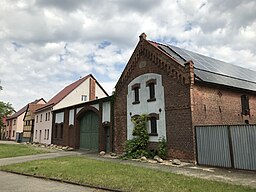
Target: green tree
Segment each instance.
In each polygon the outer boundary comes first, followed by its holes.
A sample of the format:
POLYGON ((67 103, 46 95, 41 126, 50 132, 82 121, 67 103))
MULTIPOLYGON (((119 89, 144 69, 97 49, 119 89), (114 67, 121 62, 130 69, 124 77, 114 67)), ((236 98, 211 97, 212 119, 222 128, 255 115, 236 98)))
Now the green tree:
POLYGON ((1 134, 2 127, 4 127, 3 118, 11 114, 14 110, 11 104, 9 103, 5 103, 1 101, 0 102, 0 139, 1 137, 2 132, 1 134))

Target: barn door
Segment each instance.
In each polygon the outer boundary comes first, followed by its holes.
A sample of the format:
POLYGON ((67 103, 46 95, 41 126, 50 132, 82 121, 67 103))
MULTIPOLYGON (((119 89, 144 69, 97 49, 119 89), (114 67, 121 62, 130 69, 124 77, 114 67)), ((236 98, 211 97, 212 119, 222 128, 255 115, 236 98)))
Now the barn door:
POLYGON ((98 150, 98 138, 99 120, 98 115, 94 112, 93 111, 89 111, 84 114, 84 115, 80 120, 79 126, 80 128, 80 147, 81 149, 92 150, 98 150))

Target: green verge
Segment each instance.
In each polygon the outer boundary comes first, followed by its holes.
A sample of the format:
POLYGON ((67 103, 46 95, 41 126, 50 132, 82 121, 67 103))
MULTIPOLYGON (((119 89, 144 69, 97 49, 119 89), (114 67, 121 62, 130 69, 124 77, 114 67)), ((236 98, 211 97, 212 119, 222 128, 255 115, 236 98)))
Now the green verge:
POLYGON ((130 165, 125 165, 118 163, 109 162, 90 159, 82 156, 73 156, 71 157, 63 157, 45 160, 40 160, 17 164, 0 167, 1 170, 23 173, 34 175, 43 176, 49 178, 56 178, 79 183, 128 191, 134 191, 138 192, 143 191, 154 191, 161 192, 165 191, 186 192, 203 192, 207 191, 214 192, 219 192, 223 191, 228 192, 255 191, 256 190, 246 187, 219 182, 206 180, 160 171, 145 168, 137 167, 130 165))
POLYGON ((47 151, 42 149, 38 149, 34 147, 30 146, 28 146, 20 144, 0 144, 0 158, 14 157, 19 156, 33 155, 36 154, 47 153, 47 151))

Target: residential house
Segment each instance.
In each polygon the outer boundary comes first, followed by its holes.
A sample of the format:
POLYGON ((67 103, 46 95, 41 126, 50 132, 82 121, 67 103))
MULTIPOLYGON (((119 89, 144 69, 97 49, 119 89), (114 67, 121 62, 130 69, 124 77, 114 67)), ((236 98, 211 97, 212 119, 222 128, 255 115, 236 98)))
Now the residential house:
POLYGON ((27 107, 24 117, 23 122, 23 129, 22 142, 32 142, 33 140, 34 129, 35 117, 34 113, 36 109, 37 109, 43 106, 46 102, 43 98, 42 101, 40 104, 28 104, 27 107))
MULTIPOLYGON (((146 34, 142 33, 139 41, 121 76, 116 85, 114 105, 114 148, 117 153, 123 153, 125 140, 133 138, 132 132, 133 126, 131 119, 134 115, 149 114, 148 130, 150 142, 149 148, 153 150, 157 150, 157 144, 160 138, 164 137, 167 141, 168 154, 170 158, 177 158, 196 163, 204 149, 208 154, 203 158, 219 161, 214 159, 225 147, 229 145, 228 139, 225 139, 225 145, 218 146, 221 137, 224 133, 232 137, 233 132, 228 129, 225 132, 216 134, 210 132, 216 129, 210 126, 229 125, 235 125, 248 126, 256 123, 256 72, 180 48, 171 45, 167 45, 152 41, 146 39, 146 34), (213 149, 209 141, 215 142, 215 146, 219 147, 215 154, 212 153, 213 149), (195 131, 201 126, 205 136, 195 131), (203 144, 199 144, 200 138, 206 139, 203 144)), ((244 138, 249 141, 251 146, 255 146, 256 138, 256 127, 246 127, 251 131, 249 135, 243 132, 244 138)), ((253 150, 250 150, 249 155, 255 157, 253 150)), ((249 159, 256 165, 255 158, 249 159)), ((238 129, 244 132, 246 129, 238 129)), ((220 126, 218 130, 223 131, 220 126)), ((229 150, 227 156, 230 157, 229 150)), ((233 161, 237 161, 234 156, 233 161)), ((231 142, 235 142, 235 138, 231 142)))
POLYGON ((7 118, 8 117, 12 115, 17 111, 15 111, 13 110, 10 115, 7 116, 7 117, 5 115, 2 119, 3 125, 4 126, 0 127, 0 140, 2 140, 6 139, 6 135, 4 135, 8 132, 6 130, 7 122, 6 118, 7 120, 7 118))
POLYGON ((57 140, 62 140, 63 130, 63 126, 58 126, 57 129, 52 130, 52 125, 59 124, 63 124, 64 120, 64 113, 62 112, 56 114, 56 118, 53 119, 52 115, 52 111, 63 109, 69 106, 80 104, 89 101, 97 99, 108 96, 108 95, 94 77, 90 74, 82 78, 67 86, 51 99, 42 107, 35 111, 35 122, 34 141, 41 143, 50 144, 52 141, 52 132, 56 134, 53 139, 58 143, 57 140))
POLYGON ((6 139, 5 138, 6 126, 7 122, 6 121, 6 117, 3 117, 2 120, 3 125, 0 125, 0 140, 6 139))
POLYGON ((28 104, 18 111, 11 116, 6 118, 7 123, 6 130, 6 139, 11 140, 21 141, 22 137, 23 129, 23 121, 25 114, 27 108, 29 104, 40 104, 44 103, 44 100, 42 99, 38 99, 28 104))

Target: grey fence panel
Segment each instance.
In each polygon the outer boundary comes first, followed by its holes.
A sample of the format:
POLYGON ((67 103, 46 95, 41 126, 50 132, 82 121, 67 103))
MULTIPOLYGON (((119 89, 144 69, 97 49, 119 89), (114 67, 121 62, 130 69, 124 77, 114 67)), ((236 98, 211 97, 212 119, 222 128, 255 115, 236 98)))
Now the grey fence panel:
POLYGON ((231 167, 230 149, 228 137, 228 130, 227 126, 198 126, 196 127, 196 131, 197 151, 198 163, 202 165, 208 165, 224 167, 231 167))
POLYGON ((252 170, 256 170, 256 126, 254 125, 240 125, 238 126, 230 126, 231 137, 232 143, 233 152, 234 164, 234 168, 252 170))

